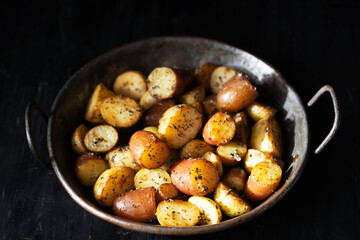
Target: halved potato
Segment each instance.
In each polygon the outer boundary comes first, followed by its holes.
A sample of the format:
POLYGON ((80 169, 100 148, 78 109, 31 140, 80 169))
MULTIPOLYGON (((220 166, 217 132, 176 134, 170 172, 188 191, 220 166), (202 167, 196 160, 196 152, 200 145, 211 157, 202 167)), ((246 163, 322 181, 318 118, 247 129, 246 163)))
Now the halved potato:
POLYGON ((228 114, 221 112, 217 112, 208 120, 203 129, 203 137, 204 141, 211 145, 213 145, 217 146, 225 144, 231 141, 235 135, 236 127, 234 119, 228 114))
POLYGON ((270 162, 278 164, 281 168, 283 168, 285 164, 284 163, 282 160, 278 159, 271 155, 260 151, 255 149, 248 149, 248 151, 245 157, 244 162, 244 166, 245 170, 249 173, 251 173, 252 170, 258 163, 263 162, 270 162))
POLYGON ((140 105, 134 100, 130 98, 121 96, 113 96, 106 98, 103 102, 101 106, 101 113, 104 120, 109 124, 115 127, 120 128, 127 128, 132 126, 136 124, 140 119, 142 115, 142 109, 140 105))
POLYGON ((95 124, 104 122, 103 121, 103 119, 101 115, 101 105, 104 99, 110 96, 114 96, 115 94, 101 83, 97 85, 91 96, 87 105, 85 116, 85 120, 95 124))
POLYGON ((216 99, 216 95, 210 95, 206 97, 202 102, 204 109, 205 112, 208 116, 218 111, 218 109, 216 99))
POLYGON ((249 120, 245 111, 240 111, 242 112, 236 113, 233 117, 235 122, 236 128, 235 137, 234 135, 234 140, 237 140, 247 145, 249 145, 249 142, 251 129, 250 125, 249 120))
POLYGON ((116 79, 113 85, 113 89, 114 91, 117 95, 121 95, 137 100, 139 100, 142 96, 147 90, 146 79, 144 75, 141 72, 137 71, 130 70, 120 74, 116 79))
POLYGON ((223 168, 222 163, 220 159, 215 153, 211 152, 207 152, 203 154, 202 158, 211 162, 215 167, 217 171, 220 178, 220 180, 223 176, 223 168))
POLYGON ((178 150, 174 149, 170 149, 170 155, 168 159, 160 168, 163 169, 169 173, 171 172, 171 168, 175 165, 176 161, 177 163, 180 159, 180 154, 178 150))
POLYGON ((159 101, 152 96, 149 91, 146 91, 142 96, 140 99, 139 103, 140 105, 143 109, 147 109, 149 108, 156 103, 159 102, 159 101))
POLYGON ((164 183, 160 185, 156 192, 156 202, 158 203, 164 200, 171 199, 173 199, 177 197, 178 195, 178 191, 176 187, 171 183, 164 183))
POLYGON ((154 133, 159 139, 160 137, 158 130, 158 127, 156 126, 148 126, 146 127, 142 130, 147 131, 154 133))
POLYGON ((156 215, 159 222, 161 226, 180 227, 187 227, 194 226, 198 223, 200 216, 200 211, 197 206, 189 202, 180 200, 164 200, 158 204, 157 209, 156 215))
POLYGON ((202 122, 202 116, 197 109, 189 105, 184 104, 180 104, 170 108, 165 112, 160 120, 159 124, 158 129, 161 139, 165 140, 170 148, 178 149, 185 145, 186 143, 195 138, 198 132, 201 128, 202 122))
POLYGON ((246 111, 251 118, 256 122, 261 119, 268 119, 274 117, 278 110, 268 105, 256 101, 246 107, 246 111))
POLYGON ((97 180, 94 186, 94 190, 93 191, 95 199, 99 204, 107 207, 111 207, 116 197, 124 193, 134 189, 134 180, 135 172, 131 168, 125 167, 117 167, 108 169, 101 174, 97 180))
POLYGON ((105 159, 108 161, 110 168, 119 167, 128 167, 132 168, 135 172, 139 171, 142 167, 136 163, 132 156, 132 154, 129 148, 129 146, 121 146, 115 148, 106 154, 105 159))
POLYGON ((164 112, 171 107, 175 105, 175 103, 174 99, 167 99, 156 103, 150 107, 150 108, 145 111, 144 112, 143 121, 145 125, 150 126, 157 126, 159 125, 159 121, 163 115, 164 112))
POLYGON ((162 184, 167 183, 171 183, 171 179, 169 174, 164 170, 160 168, 156 169, 149 169, 143 168, 136 173, 134 180, 135 187, 138 189, 141 188, 153 187, 157 190, 162 184))
POLYGON ((84 144, 84 140, 85 136, 89 129, 83 124, 80 124, 75 130, 72 136, 71 141, 73 150, 79 155, 87 153, 88 151, 84 144))
POLYGON ((237 193, 240 194, 243 192, 246 182, 248 176, 246 172, 242 168, 238 167, 234 168, 232 168, 227 171, 222 181, 225 185, 229 187, 237 193))
POLYGON ((92 152, 102 153, 107 152, 114 148, 118 141, 118 133, 114 127, 107 125, 99 125, 89 130, 85 136, 84 141, 84 143, 87 149, 92 152))
POLYGON ((198 207, 200 211, 200 219, 198 223, 200 225, 209 225, 219 223, 222 219, 222 213, 219 207, 216 202, 215 202, 209 198, 205 197, 204 197, 193 196, 188 199, 188 202, 192 203, 198 207))
POLYGON ((205 89, 209 88, 210 84, 210 79, 212 72, 219 66, 215 64, 210 62, 207 62, 200 66, 195 70, 195 77, 199 84, 203 86, 205 89))
POLYGON ((213 94, 217 94, 224 84, 233 77, 236 73, 237 72, 233 69, 229 67, 223 66, 218 66, 212 73, 210 79, 210 87, 213 94))
POLYGON ((200 86, 199 86, 188 92, 184 94, 180 97, 180 102, 184 104, 187 104, 192 105, 197 102, 201 102, 204 100, 205 96, 205 91, 204 87, 200 86))
POLYGON ((76 175, 81 184, 91 187, 94 185, 97 179, 103 172, 109 168, 109 166, 107 162, 98 156, 91 153, 87 153, 82 155, 77 158, 75 166, 76 171, 76 175))
POLYGON ((214 147, 213 147, 205 142, 205 141, 197 139, 193 139, 185 145, 182 149, 180 153, 180 158, 181 160, 191 158, 198 158, 202 157, 204 153, 208 152, 212 152, 215 150, 214 147))
POLYGON ((217 155, 219 156, 224 166, 234 166, 239 164, 241 160, 243 160, 246 154, 247 150, 247 146, 239 141, 232 141, 224 145, 220 145, 216 150, 217 155))

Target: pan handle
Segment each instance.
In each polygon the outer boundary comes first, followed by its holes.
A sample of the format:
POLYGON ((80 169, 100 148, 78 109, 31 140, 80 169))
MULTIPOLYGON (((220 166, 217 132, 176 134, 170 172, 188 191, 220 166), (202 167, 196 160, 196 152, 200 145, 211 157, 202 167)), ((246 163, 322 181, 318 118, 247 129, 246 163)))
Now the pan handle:
POLYGON ((307 104, 310 108, 324 93, 329 92, 331 96, 335 115, 333 125, 330 131, 326 137, 318 147, 316 148, 315 153, 316 155, 320 153, 322 150, 330 141, 334 136, 337 131, 340 124, 340 110, 338 104, 338 103, 334 89, 330 85, 326 85, 321 88, 318 91, 309 101, 307 104))
POLYGON ((34 141, 32 131, 32 114, 33 110, 37 110, 44 121, 46 124, 48 121, 48 117, 45 112, 37 103, 31 102, 27 105, 25 113, 25 125, 27 141, 30 149, 32 152, 34 156, 42 165, 52 171, 52 167, 50 163, 38 149, 34 143, 34 141))

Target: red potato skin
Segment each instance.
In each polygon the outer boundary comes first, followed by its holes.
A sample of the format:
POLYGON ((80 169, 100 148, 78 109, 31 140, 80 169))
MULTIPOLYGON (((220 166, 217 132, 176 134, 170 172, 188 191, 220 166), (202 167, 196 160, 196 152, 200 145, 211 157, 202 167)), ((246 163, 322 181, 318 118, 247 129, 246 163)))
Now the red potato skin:
POLYGON ((255 180, 253 176, 250 175, 245 185, 244 192, 245 197, 249 200, 254 202, 263 200, 269 197, 274 191, 277 187, 278 187, 279 183, 270 187, 269 186, 265 187, 260 184, 255 180))
POLYGON ((195 77, 194 76, 189 70, 181 68, 172 68, 172 69, 175 73, 178 79, 175 93, 174 92, 174 96, 179 96, 192 86, 195 81, 195 77))
POLYGON ((174 99, 169 99, 156 103, 151 107, 144 112, 144 115, 143 120, 145 125, 150 126, 157 126, 159 125, 159 121, 161 118, 164 112, 169 108, 175 105, 175 103, 174 99))
POLYGON ((154 186, 147 188, 139 189, 130 191, 116 198, 113 204, 113 211, 115 215, 123 218, 139 222, 151 222, 156 220, 156 211, 155 190, 154 186))

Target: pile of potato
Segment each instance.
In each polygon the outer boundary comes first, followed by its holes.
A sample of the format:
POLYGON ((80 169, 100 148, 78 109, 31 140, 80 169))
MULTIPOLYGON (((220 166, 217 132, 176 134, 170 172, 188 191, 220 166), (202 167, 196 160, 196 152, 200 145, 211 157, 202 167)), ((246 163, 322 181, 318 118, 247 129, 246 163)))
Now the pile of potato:
POLYGON ((115 215, 123 218, 141 222, 157 222, 163 226, 190 226, 220 223, 224 214, 229 217, 236 217, 251 211, 253 203, 266 199, 276 190, 281 180, 284 164, 281 160, 283 152, 281 130, 275 116, 277 109, 256 101, 259 94, 246 75, 231 68, 210 63, 206 63, 198 67, 194 73, 186 69, 165 67, 157 67, 146 77, 139 71, 128 71, 121 74, 115 79, 112 91, 100 83, 93 92, 88 103, 85 115, 86 123, 77 127, 72 136, 72 147, 79 156, 76 161, 76 174, 81 184, 93 188, 94 199, 102 206, 112 208, 115 215), (127 145, 118 146, 124 127, 133 132, 127 145))

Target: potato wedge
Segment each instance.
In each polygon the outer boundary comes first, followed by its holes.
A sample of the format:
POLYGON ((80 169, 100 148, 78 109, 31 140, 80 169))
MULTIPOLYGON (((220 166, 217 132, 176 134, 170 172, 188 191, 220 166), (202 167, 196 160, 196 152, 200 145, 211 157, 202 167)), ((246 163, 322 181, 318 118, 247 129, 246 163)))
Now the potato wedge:
POLYGON ((202 102, 204 109, 205 113, 209 116, 213 114, 218 111, 219 111, 217 105, 216 99, 216 95, 210 95, 206 97, 202 102))
POLYGON ((143 121, 145 125, 150 126, 157 126, 159 125, 159 121, 166 110, 175 105, 175 103, 174 99, 166 99, 154 104, 150 108, 145 111, 144 112, 143 121))
POLYGON ((105 157, 105 160, 107 160, 109 164, 110 168, 119 167, 129 167, 135 171, 135 172, 139 171, 142 167, 136 163, 132 156, 132 154, 129 148, 129 146, 121 146, 115 148, 107 153, 105 157))
POLYGON ((276 164, 271 162, 261 162, 255 166, 252 170, 250 175, 246 183, 244 191, 245 197, 251 201, 258 201, 263 200, 270 196, 274 192, 278 186, 281 180, 282 175, 282 171, 280 167, 276 164))
POLYGON ((158 204, 156 213, 157 219, 161 226, 180 227, 189 227, 194 226, 198 223, 200 216, 200 211, 197 206, 189 202, 180 200, 164 200, 158 204))
POLYGON ((248 149, 248 151, 245 157, 244 162, 244 166, 245 170, 249 173, 251 173, 252 170, 258 163, 263 162, 270 162, 278 164, 281 168, 283 168, 285 164, 284 163, 282 160, 278 159, 271 155, 260 151, 255 149, 248 149))
POLYGON ((115 199, 113 205, 113 210, 115 215, 123 218, 139 222, 151 222, 156 220, 156 211, 155 190, 152 186, 148 188, 138 189, 127 192, 120 196, 115 199))
POLYGON ((71 141, 73 150, 79 155, 87 153, 88 151, 84 144, 84 140, 85 136, 89 129, 83 124, 80 124, 75 130, 72 136, 71 141))
POLYGON ((242 112, 236 113, 233 117, 235 122, 236 128, 234 139, 235 140, 239 141, 247 145, 249 145, 250 135, 251 129, 249 120, 245 111, 240 111, 242 112))
POLYGON ((184 94, 180 97, 180 103, 192 105, 197 102, 201 102, 204 100, 205 96, 205 91, 204 87, 200 86, 199 86, 188 92, 184 94))
POLYGON ((104 99, 110 96, 114 96, 115 94, 101 83, 97 85, 90 98, 86 108, 85 119, 86 121, 97 124, 98 123, 103 123, 103 119, 101 115, 101 105, 104 99))
POLYGON ((76 174, 77 177, 82 185, 92 187, 95 183, 97 179, 103 172, 109 168, 109 166, 107 162, 98 156, 91 153, 87 153, 82 155, 77 158, 75 166, 76 174))
POLYGON ((235 122, 232 117, 228 114, 221 112, 217 112, 208 120, 203 129, 203 137, 204 141, 211 145, 217 146, 225 144, 231 141, 233 138, 235 134, 236 128, 235 122))
POLYGON ((144 109, 148 109, 149 108, 156 103, 160 101, 156 99, 149 93, 151 92, 147 91, 142 95, 139 102, 140 106, 144 109))
POLYGON ((229 187, 237 193, 240 194, 243 192, 246 182, 248 176, 246 172, 246 171, 239 167, 234 167, 236 168, 232 168, 227 171, 222 181, 225 185, 229 187))
POLYGON ((258 120, 265 119, 273 118, 277 112, 277 109, 268 105, 256 101, 254 102, 248 106, 247 106, 245 110, 246 110, 247 114, 251 117, 254 122, 257 122, 258 120))
POLYGON ((224 84, 217 94, 217 105, 220 110, 231 112, 237 112, 242 109, 246 107, 254 101, 259 95, 256 89, 250 82, 244 74, 238 72, 228 81, 224 84))
POLYGON ((109 124, 115 127, 120 128, 127 128, 132 126, 136 124, 140 119, 142 115, 142 109, 140 105, 134 100, 130 98, 121 96, 113 96, 106 98, 103 102, 101 106, 101 113, 104 120, 109 124))
POLYGON ((192 203, 198 207, 200 211, 200 219, 198 223, 200 225, 209 225, 219 223, 222 219, 222 213, 219 207, 216 202, 209 198, 205 197, 204 197, 193 196, 188 199, 188 202, 192 203))
POLYGON ((192 83, 193 75, 188 71, 184 69, 176 68, 162 67, 158 67, 153 70, 149 75, 147 79, 147 84, 149 93, 157 100, 166 99, 178 96, 182 94, 188 87, 192 83))
POLYGON ((217 171, 220 178, 220 180, 223 176, 223 168, 222 163, 220 159, 215 153, 211 152, 207 152, 203 154, 202 158, 211 162, 215 167, 217 171))
POLYGON ((129 147, 133 157, 136 163, 143 167, 150 169, 158 168, 164 164, 168 160, 170 153, 169 148, 165 142, 161 140, 153 133, 148 131, 141 130, 134 133, 131 137, 129 143, 129 147))
POLYGON ((125 167, 117 167, 115 168, 111 168, 105 171, 100 175, 95 184, 93 191, 95 199, 99 204, 107 207, 111 207, 116 197, 124 193, 134 189, 134 180, 135 172, 131 168, 125 167))
POLYGON ((141 188, 153 187, 157 190, 162 184, 167 183, 171 183, 171 179, 169 174, 164 170, 160 168, 156 169, 149 169, 143 168, 136 173, 134 180, 135 187, 138 189, 141 188))
POLYGON ((244 214, 252 209, 251 205, 248 203, 230 188, 221 182, 220 181, 214 193, 214 199, 224 214, 228 216, 229 217, 236 217, 244 214))
POLYGON ((189 105, 184 104, 180 104, 170 108, 165 112, 160 120, 159 124, 158 129, 161 139, 165 140, 170 148, 178 149, 185 145, 186 143, 195 138, 202 125, 202 116, 197 109, 189 105))
POLYGON ((115 80, 113 85, 113 89, 116 94, 117 95, 121 95, 137 100, 139 100, 142 96, 147 90, 146 79, 145 77, 141 72, 137 71, 130 70, 120 74, 115 80))
POLYGON ((180 154, 178 150, 174 149, 170 149, 170 155, 168 159, 160 168, 163 169, 169 173, 171 172, 171 168, 175 165, 176 161, 177 163, 180 159, 180 154))
POLYGON ((273 117, 269 119, 263 119, 256 122, 252 128, 252 131, 250 141, 250 147, 261 151, 269 154, 275 157, 280 158, 282 157, 283 148, 282 143, 282 135, 280 127, 278 123, 273 117))
POLYGON ((204 153, 209 152, 214 152, 214 147, 213 147, 205 142, 205 141, 197 139, 193 139, 185 145, 182 149, 180 153, 180 158, 181 160, 191 158, 198 158, 202 157, 204 153))
POLYGON ((237 71, 229 67, 223 66, 218 66, 212 73, 210 79, 210 87, 213 94, 217 94, 226 82, 230 80, 237 72, 237 71))
POLYGON ((158 127, 156 126, 148 126, 146 127, 142 130, 147 131, 154 133, 159 139, 160 137, 158 130, 158 127))
POLYGON ((101 153, 107 152, 114 148, 118 141, 118 133, 114 127, 107 125, 99 125, 89 130, 85 136, 84 141, 84 143, 87 149, 92 152, 101 153))
POLYGON ((164 200, 171 199, 173 199, 177 197, 178 195, 178 191, 176 187, 171 183, 162 183, 157 190, 155 195, 156 199, 157 204, 158 203, 164 200))
POLYGON ((207 62, 200 66, 195 70, 195 77, 198 83, 206 89, 209 88, 210 84, 210 79, 212 72, 219 66, 215 64, 210 62, 207 62))
POLYGON ((241 161, 245 158, 247 150, 247 146, 244 144, 238 141, 232 141, 224 145, 219 145, 221 146, 217 147, 216 152, 219 157, 220 158, 223 165, 229 167, 238 165, 241 161))

